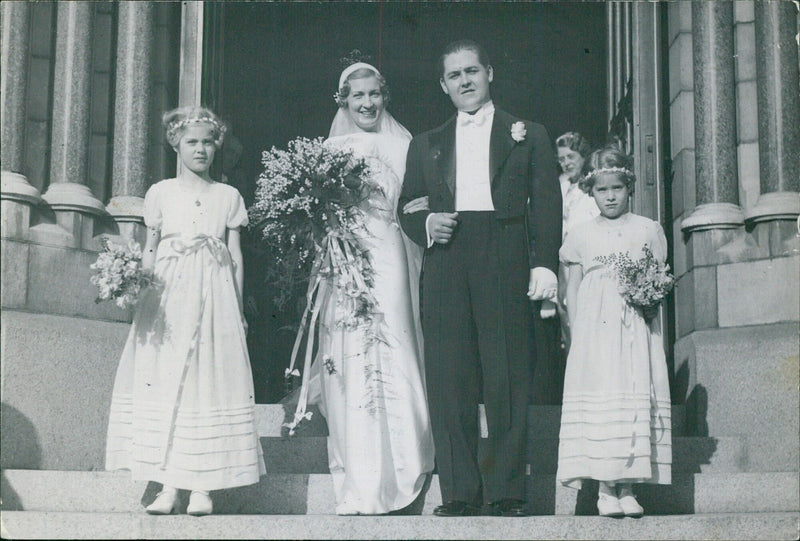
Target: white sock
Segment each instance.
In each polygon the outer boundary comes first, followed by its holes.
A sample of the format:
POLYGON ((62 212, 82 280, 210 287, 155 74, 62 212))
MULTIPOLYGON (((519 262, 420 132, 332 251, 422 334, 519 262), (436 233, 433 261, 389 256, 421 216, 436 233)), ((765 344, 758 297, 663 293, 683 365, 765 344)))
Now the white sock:
POLYGON ((604 494, 616 497, 616 491, 614 486, 614 482, 609 482, 599 481, 599 494, 604 494))
POLYGON ((618 485, 618 495, 620 498, 628 496, 634 496, 632 489, 632 484, 628 483, 618 485))

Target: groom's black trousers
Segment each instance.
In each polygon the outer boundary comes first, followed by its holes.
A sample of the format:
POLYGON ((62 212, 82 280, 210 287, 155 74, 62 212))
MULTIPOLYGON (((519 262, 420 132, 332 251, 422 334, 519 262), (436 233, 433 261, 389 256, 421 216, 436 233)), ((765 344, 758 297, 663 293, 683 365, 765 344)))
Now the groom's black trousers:
POLYGON ((459 212, 457 229, 448 244, 436 244, 425 252, 423 279, 423 325, 425 340, 425 361, 429 406, 443 501, 459 500, 478 505, 506 498, 525 499, 526 431, 529 390, 530 334, 530 310, 528 297, 529 260, 524 219, 497 220, 490 212, 459 212), (489 436, 486 456, 478 456, 479 429, 477 408, 480 402, 485 403, 489 436))

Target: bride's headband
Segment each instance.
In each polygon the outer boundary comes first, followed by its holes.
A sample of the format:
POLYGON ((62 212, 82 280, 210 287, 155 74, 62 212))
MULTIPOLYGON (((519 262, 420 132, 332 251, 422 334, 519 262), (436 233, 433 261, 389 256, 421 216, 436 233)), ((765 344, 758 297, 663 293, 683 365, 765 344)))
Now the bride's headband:
POLYGON ((584 181, 587 181, 592 178, 598 175, 603 174, 620 174, 625 175, 630 178, 635 178, 634 173, 628 169, 623 167, 607 167, 595 169, 587 173, 584 177, 584 181))
POLYGON ((356 62, 343 70, 340 76, 339 81, 338 88, 341 89, 349 76, 356 71, 360 69, 367 69, 375 73, 376 77, 380 75, 380 72, 373 66, 367 63, 361 62, 356 62))

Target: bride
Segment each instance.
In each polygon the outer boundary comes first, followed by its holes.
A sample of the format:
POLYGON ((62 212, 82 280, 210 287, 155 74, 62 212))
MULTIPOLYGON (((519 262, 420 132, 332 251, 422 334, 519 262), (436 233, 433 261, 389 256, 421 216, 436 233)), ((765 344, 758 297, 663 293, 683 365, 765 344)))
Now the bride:
MULTIPOLYGON (((353 151, 356 156, 365 158, 383 193, 370 197, 364 208, 367 233, 360 241, 369 252, 374 270, 373 293, 377 303, 372 332, 380 338, 371 340, 364 329, 348 329, 336 324, 337 288, 331 287, 320 311, 319 351, 311 370, 312 384, 319 387, 320 409, 329 424, 328 455, 337 503, 336 514, 382 514, 407 507, 416 499, 434 465, 434 449, 429 423, 422 362, 422 338, 419 315, 419 278, 422 250, 402 234, 395 213, 405 168, 406 153, 412 135, 385 110, 389 97, 386 81, 374 66, 358 61, 341 73, 336 100, 339 107, 325 144, 353 151)), ((420 209, 406 208, 406 213, 420 209)))

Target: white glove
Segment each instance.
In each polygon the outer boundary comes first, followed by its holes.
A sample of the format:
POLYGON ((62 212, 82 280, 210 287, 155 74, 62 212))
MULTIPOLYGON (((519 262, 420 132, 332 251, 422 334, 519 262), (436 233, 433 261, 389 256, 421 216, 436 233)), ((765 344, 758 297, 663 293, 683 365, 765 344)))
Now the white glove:
POLYGON ((530 270, 530 277, 528 293, 527 294, 530 300, 555 300, 557 295, 557 277, 550 269, 543 267, 536 267, 530 270))

